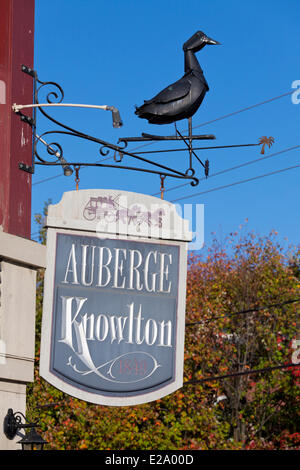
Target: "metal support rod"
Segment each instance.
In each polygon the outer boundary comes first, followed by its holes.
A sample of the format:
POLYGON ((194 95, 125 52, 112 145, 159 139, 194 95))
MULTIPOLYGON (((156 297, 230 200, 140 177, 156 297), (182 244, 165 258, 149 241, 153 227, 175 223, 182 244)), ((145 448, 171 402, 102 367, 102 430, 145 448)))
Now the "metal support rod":
POLYGON ((189 138, 189 159, 190 169, 192 169, 192 118, 191 116, 188 120, 188 124, 189 138))
MULTIPOLYGON (((158 171, 150 169, 133 167, 129 166, 115 165, 99 163, 75 162, 68 162, 68 166, 76 166, 76 165, 80 166, 91 167, 89 166, 98 167, 115 168, 129 170, 137 171, 155 174, 181 179, 187 179, 191 180, 191 185, 194 186, 198 185, 199 181, 198 179, 192 175, 186 175, 182 173, 177 172, 177 174, 166 172, 158 171)), ((59 162, 38 162, 37 160, 36 165, 55 166, 63 166, 63 163, 59 162)), ((170 171, 174 171, 171 168, 170 171)))
POLYGON ((166 166, 138 156, 125 150, 120 147, 89 135, 82 133, 63 124, 58 122, 53 118, 49 116, 43 111, 41 112, 46 115, 46 117, 56 124, 71 132, 65 131, 47 131, 44 135, 52 133, 62 134, 69 135, 80 138, 92 141, 102 145, 115 151, 120 152, 125 155, 133 157, 139 160, 150 164, 168 171, 171 171, 181 176, 184 176, 184 173, 174 169, 172 169, 166 166))
MULTIPOLYGON (((197 147, 193 148, 194 151, 199 150, 208 150, 221 149, 232 148, 249 147, 261 145, 258 143, 253 143, 251 144, 245 144, 227 145, 221 146, 201 147, 197 147)), ((133 154, 141 155, 144 154, 165 153, 186 151, 186 148, 178 148, 174 149, 154 150, 149 151, 133 152, 133 154)))
POLYGON ((202 166, 205 167, 205 166, 198 156, 197 155, 192 148, 191 143, 190 145, 178 130, 175 122, 175 127, 176 131, 180 137, 186 145, 188 147, 190 154, 190 168, 188 169, 192 170, 192 166, 191 155, 192 153, 197 159, 202 166))
MULTIPOLYGON (((175 141, 182 140, 182 138, 177 135, 175 136, 159 136, 148 134, 142 133, 142 137, 131 137, 119 138, 118 143, 124 142, 138 142, 157 141, 175 141)), ((207 134, 203 135, 195 135, 191 136, 192 141, 193 140, 214 140, 216 139, 215 135, 210 134, 207 134)))
POLYGON ((40 103, 24 105, 19 105, 15 103, 12 106, 13 111, 16 113, 20 111, 22 109, 28 108, 49 107, 72 107, 93 108, 106 110, 110 110, 111 107, 107 105, 91 105, 81 104, 61 103, 40 103))

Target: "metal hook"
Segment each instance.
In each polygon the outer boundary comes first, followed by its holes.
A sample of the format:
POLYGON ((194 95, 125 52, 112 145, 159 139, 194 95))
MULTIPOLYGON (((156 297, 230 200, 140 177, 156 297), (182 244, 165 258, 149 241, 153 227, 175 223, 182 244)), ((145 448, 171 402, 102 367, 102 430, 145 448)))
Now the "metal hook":
POLYGON ((117 157, 117 153, 115 150, 114 155, 114 161, 117 163, 122 162, 124 154, 122 152, 118 152, 119 158, 117 157))
POLYGON ((165 175, 160 175, 161 183, 160 192, 161 190, 161 199, 163 199, 164 195, 165 188, 164 187, 164 181, 166 177, 165 175))
POLYGON ((76 189, 78 192, 80 179, 79 177, 79 173, 80 167, 79 165, 74 165, 75 175, 76 189))

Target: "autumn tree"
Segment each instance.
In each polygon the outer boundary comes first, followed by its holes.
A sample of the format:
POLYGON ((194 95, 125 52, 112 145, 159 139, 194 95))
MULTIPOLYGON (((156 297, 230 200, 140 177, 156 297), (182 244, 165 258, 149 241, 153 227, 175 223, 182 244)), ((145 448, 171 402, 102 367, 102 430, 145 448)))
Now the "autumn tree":
MULTIPOLYGON (((252 233, 239 238, 237 233, 228 236, 226 250, 215 241, 206 259, 191 258, 188 280, 187 314, 188 322, 195 323, 189 327, 195 331, 187 336, 186 359, 190 366, 194 380, 210 375, 219 375, 257 369, 262 369, 279 364, 289 363, 291 356, 291 340, 296 337, 299 307, 300 295, 300 285, 288 263, 289 256, 276 241, 276 233, 271 233, 269 237, 257 237, 252 233)), ((266 447, 280 447, 280 435, 287 432, 293 434, 299 429, 299 385, 293 371, 282 369, 259 374, 240 375, 208 384, 206 392, 216 399, 223 398, 216 405, 220 421, 230 424, 230 433, 233 438, 247 446, 251 444, 262 446, 267 442, 266 447)))
MULTIPOLYGON (((27 388, 28 415, 33 419, 38 417, 49 449, 95 449, 102 450, 143 449, 154 450, 171 449, 205 449, 300 448, 299 430, 299 378, 295 369, 280 369, 257 374, 230 376, 233 374, 290 362, 291 351, 290 344, 296 333, 296 326, 300 303, 300 286, 294 268, 289 264, 290 254, 284 253, 273 232, 269 237, 258 237, 251 233, 243 236, 236 233, 230 235, 222 248, 216 240, 205 256, 189 256, 186 316, 184 385, 180 390, 157 401, 132 407, 108 407, 87 403, 67 395, 51 386, 38 375, 40 329, 43 294, 43 271, 40 272, 37 293, 37 329, 35 382, 27 388), (225 379, 214 378, 225 375, 231 375, 225 379)), ((40 241, 46 240, 44 230, 40 241)))

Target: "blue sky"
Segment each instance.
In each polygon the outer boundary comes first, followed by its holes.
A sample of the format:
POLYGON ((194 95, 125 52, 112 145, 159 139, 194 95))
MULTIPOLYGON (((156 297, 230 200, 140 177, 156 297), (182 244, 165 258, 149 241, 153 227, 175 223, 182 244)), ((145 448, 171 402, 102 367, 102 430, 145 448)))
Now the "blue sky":
MULTIPOLYGON (((273 136, 276 142, 266 155, 276 153, 300 144, 299 124, 300 104, 293 104, 290 95, 206 125, 201 124, 292 91, 292 81, 300 80, 299 61, 300 30, 299 25, 300 4, 298 0, 254 0, 243 2, 234 0, 186 1, 100 0, 36 0, 35 41, 35 66, 40 80, 58 82, 65 92, 64 103, 108 104, 118 107, 125 125, 119 129, 113 129, 110 113, 98 110, 72 109, 52 109, 52 115, 63 122, 83 132, 115 144, 120 137, 140 136, 142 132, 164 135, 174 134, 174 125, 152 125, 134 115, 135 105, 139 105, 182 76, 184 71, 183 43, 199 29, 220 42, 222 46, 207 46, 197 56, 210 88, 200 108, 193 117, 194 133, 215 134, 216 140, 207 145, 222 145, 256 143, 261 136, 273 136)), ((272 229, 276 230, 283 243, 299 244, 299 168, 199 195, 198 193, 299 164, 300 147, 238 169, 202 180, 196 188, 188 185, 165 193, 165 200, 205 205, 205 242, 210 243, 212 231, 220 238, 235 230, 248 219, 247 228, 263 235, 268 234, 272 229)), ((110 188, 149 194, 158 193, 160 186, 159 176, 114 169, 91 168, 80 170, 80 189, 97 188, 110 188)), ((61 176, 60 167, 37 167, 33 177, 32 214, 41 212, 45 201, 50 198, 54 204, 61 199, 63 192, 75 189, 74 175, 69 177, 61 176)), ((197 152, 201 160, 209 159, 211 174, 260 158, 260 146, 232 149, 204 150, 197 152)), ((66 160, 93 162, 101 160, 99 145, 57 135, 51 141, 61 142, 66 160)), ((185 169, 188 161, 187 152, 147 156, 177 169, 185 169)), ((38 133, 53 130, 53 126, 38 116, 38 133)), ((185 182, 168 177, 165 182, 166 190, 185 182)), ((169 143, 149 145, 142 150, 154 150, 171 148, 169 143)), ((202 167, 195 161, 196 176, 203 177, 202 167)), ((179 130, 184 132, 187 128, 187 120, 178 123, 179 130)), ((138 144, 129 144, 128 150, 134 151, 138 144)), ((32 232, 36 238, 37 227, 33 221, 32 232)), ((123 164, 135 164, 129 156, 123 164)))

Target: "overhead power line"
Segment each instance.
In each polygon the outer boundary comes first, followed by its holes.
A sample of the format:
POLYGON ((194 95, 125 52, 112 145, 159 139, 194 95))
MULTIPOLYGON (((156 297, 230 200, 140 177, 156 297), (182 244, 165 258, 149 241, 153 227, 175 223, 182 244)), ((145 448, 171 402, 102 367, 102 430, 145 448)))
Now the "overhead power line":
MULTIPOLYGON (((196 385, 201 383, 210 382, 236 377, 261 373, 271 372, 275 370, 300 367, 300 364, 287 363, 289 364, 284 364, 258 369, 249 370, 245 371, 241 371, 224 375, 215 376, 207 377, 200 379, 183 382, 183 386, 192 385, 196 385)), ((37 405, 38 408, 45 408, 59 406, 66 406, 66 403, 62 401, 54 403, 40 404, 37 405)))
MULTIPOLYGON (((253 160, 248 161, 244 163, 216 172, 209 175, 209 178, 223 174, 243 167, 268 159, 296 149, 300 148, 300 145, 296 145, 271 154, 270 155, 266 155, 253 160)), ((181 188, 182 187, 190 185, 190 182, 184 183, 170 188, 166 188, 165 191, 166 192, 181 188)), ((207 180, 207 177, 203 177, 198 180, 200 181, 207 180)), ((161 192, 157 192, 151 195, 155 196, 161 194, 159 193, 161 192)))
POLYGON ((169 202, 175 202, 193 197, 205 194, 223 189, 224 189, 252 181, 266 177, 284 172, 290 170, 295 169, 300 167, 300 165, 295 165, 289 167, 278 170, 260 175, 243 180, 242 180, 232 183, 214 188, 204 191, 181 197, 171 201, 169 202))
POLYGON ((234 116, 243 112, 248 111, 255 108, 269 103, 282 98, 290 95, 294 93, 295 89, 291 91, 287 92, 264 101, 249 106, 227 114, 209 121, 207 121, 199 125, 194 126, 194 128, 198 128, 215 122, 221 120, 234 116))
POLYGON ((33 186, 47 182, 60 177, 64 176, 65 175, 61 172, 60 174, 55 175, 51 177, 46 178, 42 180, 40 180, 36 182, 32 183, 32 187, 33 186))
MULTIPOLYGON (((233 148, 252 147, 262 145, 259 143, 252 143, 250 144, 240 144, 222 145, 214 146, 200 147, 196 147, 192 149, 194 150, 209 150, 224 149, 233 148)), ((165 153, 176 152, 186 152, 186 148, 178 148, 174 149, 156 150, 155 151, 151 150, 150 151, 136 152, 138 155, 145 154, 165 153)))
POLYGON ((199 321, 190 323, 186 323, 186 326, 192 326, 203 323, 204 322, 208 322, 219 319, 233 316, 249 314, 250 313, 254 313, 259 311, 277 307, 294 303, 296 303, 300 302, 300 298, 296 298, 298 299, 291 299, 283 302, 270 304, 265 306, 260 306, 253 308, 239 311, 235 312, 231 312, 223 314, 223 315, 212 317, 206 320, 206 319, 199 321))
POLYGON ((208 377, 196 380, 191 380, 183 383, 184 387, 186 385, 194 385, 206 382, 210 382, 230 378, 241 376, 256 374, 261 373, 271 372, 275 370, 283 369, 288 368, 300 367, 300 364, 289 363, 287 364, 283 364, 259 369, 255 369, 235 372, 223 375, 208 377))

